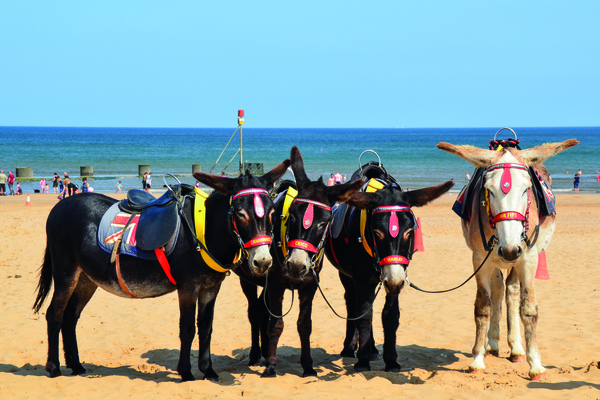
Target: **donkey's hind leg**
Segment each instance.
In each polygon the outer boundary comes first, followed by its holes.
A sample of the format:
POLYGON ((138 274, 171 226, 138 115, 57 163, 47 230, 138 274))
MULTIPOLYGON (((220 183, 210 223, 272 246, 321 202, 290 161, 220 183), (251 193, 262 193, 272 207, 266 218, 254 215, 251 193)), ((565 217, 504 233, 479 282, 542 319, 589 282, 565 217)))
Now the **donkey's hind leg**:
POLYGON ((488 341, 486 349, 487 353, 497 357, 499 353, 500 323, 502 312, 502 305, 504 297, 504 283, 503 274, 500 269, 498 269, 491 275, 491 298, 492 306, 491 310, 490 327, 488 333, 488 341))
POLYGON ((52 299, 46 313, 48 340, 48 358, 45 368, 49 373, 51 377, 61 376, 59 354, 59 342, 60 332, 63 326, 63 322, 64 312, 70 299, 72 294, 76 288, 81 270, 75 269, 74 273, 62 273, 59 280, 54 274, 54 291, 52 299))
MULTIPOLYGON (((355 358, 355 352, 358 347, 358 333, 354 321, 346 320, 346 332, 342 350, 340 354, 343 357, 355 358)), ((355 300, 356 296, 353 282, 351 278, 345 275, 340 272, 339 275, 341 282, 345 290, 344 296, 346 305, 348 319, 356 316, 355 300)))
POLYGON ((506 284, 507 321, 507 328, 508 332, 507 337, 507 341, 510 348, 510 353, 509 360, 513 362, 522 362, 526 360, 525 353, 522 343, 520 328, 520 318, 519 314, 520 298, 520 282, 515 268, 513 268, 510 273, 507 279, 506 284))
POLYGON ((82 311, 89 301, 95 292, 98 286, 89 279, 85 274, 81 273, 76 287, 70 299, 64 312, 62 330, 63 344, 67 368, 72 369, 72 375, 79 375, 83 374, 87 371, 80 362, 76 334, 76 326, 82 311))

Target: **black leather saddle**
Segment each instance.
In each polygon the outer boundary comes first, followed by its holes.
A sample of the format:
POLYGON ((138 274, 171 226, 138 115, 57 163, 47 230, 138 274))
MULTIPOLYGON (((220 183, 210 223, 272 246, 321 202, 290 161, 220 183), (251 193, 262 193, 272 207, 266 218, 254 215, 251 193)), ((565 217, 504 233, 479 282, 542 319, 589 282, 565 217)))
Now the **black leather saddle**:
POLYGON ((138 189, 133 189, 127 192, 127 199, 120 201, 119 208, 124 212, 131 214, 139 214, 140 216, 136 232, 137 247, 143 250, 150 251, 164 246, 172 237, 178 228, 179 220, 178 200, 182 190, 180 185, 174 185, 171 190, 167 190, 161 197, 157 198, 142 190, 138 189))
MULTIPOLYGON (((374 178, 382 182, 387 184, 391 183, 396 185, 402 190, 400 186, 392 176, 388 174, 384 167, 376 162, 372 161, 364 165, 351 176, 351 182, 361 177, 365 182, 365 184, 360 191, 365 191, 368 186, 370 179, 374 178)), ((332 209, 333 217, 331 232, 333 238, 337 238, 343 230, 345 223, 349 220, 346 216, 350 207, 347 203, 336 203, 332 209)))

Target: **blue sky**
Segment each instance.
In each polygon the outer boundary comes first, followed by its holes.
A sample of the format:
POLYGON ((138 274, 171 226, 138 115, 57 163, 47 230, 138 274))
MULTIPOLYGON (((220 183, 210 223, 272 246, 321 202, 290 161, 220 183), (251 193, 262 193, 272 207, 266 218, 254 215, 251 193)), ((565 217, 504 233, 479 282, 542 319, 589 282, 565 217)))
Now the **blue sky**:
POLYGON ((296 1, 0 1, 0 126, 235 127, 238 107, 246 110, 246 127, 486 127, 509 126, 600 126, 600 1, 296 1))

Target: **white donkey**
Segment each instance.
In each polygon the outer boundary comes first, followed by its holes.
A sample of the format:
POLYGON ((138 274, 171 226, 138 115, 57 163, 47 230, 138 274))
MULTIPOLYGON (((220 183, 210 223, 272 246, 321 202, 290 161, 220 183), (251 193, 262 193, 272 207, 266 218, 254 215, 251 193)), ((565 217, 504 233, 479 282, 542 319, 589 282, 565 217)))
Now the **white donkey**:
POLYGON ((579 143, 575 138, 559 143, 551 143, 524 150, 509 148, 496 151, 482 149, 471 146, 460 146, 442 142, 436 146, 440 149, 456 155, 485 170, 479 192, 475 193, 469 220, 462 219, 463 232, 467 244, 473 252, 473 267, 478 268, 489 254, 489 258, 476 275, 477 287, 475 306, 476 340, 472 351, 474 359, 469 368, 469 372, 480 373, 485 371, 484 358, 487 352, 498 355, 499 328, 504 292, 503 270, 507 271, 506 288, 508 343, 511 349, 510 360, 514 362, 527 360, 530 366, 529 373, 531 380, 542 380, 545 376, 545 369, 542 365, 537 343, 536 331, 538 308, 534 286, 534 278, 538 262, 538 254, 548 246, 554 230, 555 213, 541 217, 532 188, 532 182, 527 167, 533 167, 549 183, 550 176, 542 163, 547 159, 579 143), (519 319, 519 315, 525 329, 526 354, 522 346, 519 319), (497 242, 496 252, 491 251, 497 242))

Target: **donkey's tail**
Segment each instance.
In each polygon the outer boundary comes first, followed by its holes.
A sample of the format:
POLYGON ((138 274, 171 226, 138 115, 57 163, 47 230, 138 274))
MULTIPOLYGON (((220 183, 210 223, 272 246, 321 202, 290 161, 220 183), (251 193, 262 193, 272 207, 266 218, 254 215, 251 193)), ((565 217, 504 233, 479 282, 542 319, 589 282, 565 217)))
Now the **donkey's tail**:
POLYGON ((44 260, 39 270, 39 281, 37 287, 37 296, 33 308, 34 312, 37 313, 39 312, 52 287, 53 278, 52 271, 52 262, 50 253, 50 249, 47 247, 45 251, 44 260))

